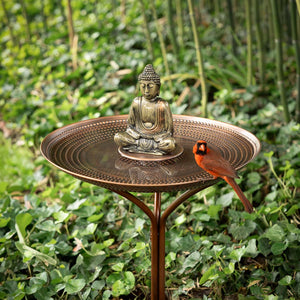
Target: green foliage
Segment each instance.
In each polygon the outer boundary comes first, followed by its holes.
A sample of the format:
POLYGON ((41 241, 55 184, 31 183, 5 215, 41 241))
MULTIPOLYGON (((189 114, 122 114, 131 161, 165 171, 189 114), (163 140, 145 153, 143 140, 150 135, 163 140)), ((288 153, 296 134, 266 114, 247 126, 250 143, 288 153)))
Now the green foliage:
MULTIPOLYGON (((74 53, 69 49, 68 28, 64 12, 66 3, 59 1, 40 1, 26 0, 27 21, 19 1, 3 1, 9 16, 1 8, 0 55, 0 215, 0 299, 145 299, 150 290, 150 223, 139 209, 111 192, 81 182, 49 165, 41 156, 39 148, 42 139, 56 128, 78 121, 107 115, 127 113, 132 99, 137 95, 136 79, 145 64, 150 62, 143 30, 144 22, 138 1, 72 1, 74 26, 78 39, 76 56, 77 68, 73 67, 74 53), (28 22, 30 31, 24 30, 28 22)), ((259 156, 242 170, 238 182, 255 207, 255 212, 250 215, 242 211, 243 207, 230 187, 222 183, 202 191, 180 206, 168 219, 166 237, 166 284, 175 299, 224 299, 229 295, 238 299, 298 299, 300 295, 300 196, 300 125, 294 121, 285 124, 275 73, 276 65, 268 17, 261 18, 261 29, 265 28, 263 46, 265 53, 264 85, 256 78, 257 85, 247 86, 246 47, 246 34, 244 8, 239 3, 235 10, 236 32, 232 33, 225 14, 227 1, 205 1, 206 6, 195 12, 201 43, 205 73, 209 86, 208 117, 234 124, 253 132, 262 141, 262 150, 259 156), (235 49, 229 48, 232 37, 236 41, 235 49)), ((171 73, 169 77, 162 76, 162 96, 170 101, 173 113, 200 115, 201 93, 198 88, 195 55, 187 4, 182 0, 182 15, 185 22, 180 50, 175 54, 167 53, 171 73), (175 91, 169 92, 166 82, 171 80, 175 91)), ((282 23, 285 90, 291 117, 297 114, 294 51, 289 39, 288 17, 284 9, 281 18, 282 23)), ((147 2, 145 5, 154 53, 153 63, 159 74, 166 74, 154 23, 147 2)), ((165 1, 155 1, 159 22, 165 22, 165 1)), ((166 207, 176 195, 172 193, 163 195, 162 208, 166 207)), ((162 31, 168 51, 171 46, 167 32, 162 31)), ((261 12, 269 11, 267 1, 259 5, 261 12)), ((145 201, 151 206, 154 200, 145 194, 145 201)), ((288 1, 281 1, 284 7, 288 1)))

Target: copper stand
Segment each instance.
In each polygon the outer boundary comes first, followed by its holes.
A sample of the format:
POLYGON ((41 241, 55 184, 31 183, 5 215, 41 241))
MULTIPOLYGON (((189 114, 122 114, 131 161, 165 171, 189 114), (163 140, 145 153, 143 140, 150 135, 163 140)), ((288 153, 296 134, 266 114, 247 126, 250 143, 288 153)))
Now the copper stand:
POLYGON ((154 193, 154 211, 152 212, 144 203, 129 192, 113 191, 131 201, 144 211, 149 218, 151 222, 151 293, 151 300, 165 300, 165 237, 166 221, 169 215, 181 204, 190 197, 206 187, 202 187, 187 191, 180 196, 161 214, 161 193, 157 192, 154 193))
POLYGON ((167 218, 179 205, 198 192, 216 183, 219 180, 213 180, 211 176, 196 165, 192 151, 193 144, 199 139, 205 140, 212 146, 218 148, 221 153, 236 169, 240 169, 256 157, 260 150, 260 144, 256 137, 247 131, 232 125, 216 121, 200 118, 185 116, 173 115, 174 129, 174 137, 181 150, 176 154, 174 159, 159 161, 148 161, 142 158, 134 160, 121 156, 113 140, 114 134, 125 130, 127 125, 126 121, 127 115, 122 116, 104 117, 75 123, 59 129, 49 134, 42 142, 41 151, 44 157, 52 164, 61 170, 79 179, 108 189, 126 198, 141 208, 151 221, 151 260, 152 264, 151 273, 151 300, 165 300, 165 232, 167 218), (161 192, 186 190, 179 197, 166 208, 164 212, 161 212, 161 192), (153 212, 145 203, 129 192, 154 192, 154 208, 153 212))

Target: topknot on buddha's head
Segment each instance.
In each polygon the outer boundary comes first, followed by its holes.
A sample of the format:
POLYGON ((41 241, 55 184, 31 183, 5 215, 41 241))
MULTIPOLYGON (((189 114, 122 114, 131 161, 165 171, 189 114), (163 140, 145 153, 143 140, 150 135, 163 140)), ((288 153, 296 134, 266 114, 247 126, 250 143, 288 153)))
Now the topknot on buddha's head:
POLYGON ((151 64, 147 64, 149 65, 146 65, 143 71, 138 77, 138 81, 152 81, 156 84, 160 86, 161 84, 160 80, 160 76, 156 73, 152 65, 151 64))

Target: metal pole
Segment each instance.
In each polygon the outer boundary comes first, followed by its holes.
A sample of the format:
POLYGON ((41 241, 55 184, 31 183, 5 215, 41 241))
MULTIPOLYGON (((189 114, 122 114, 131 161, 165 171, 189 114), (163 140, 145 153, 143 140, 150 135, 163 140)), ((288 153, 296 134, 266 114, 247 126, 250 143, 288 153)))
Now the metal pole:
POLYGON ((154 215, 156 222, 156 228, 155 232, 153 227, 152 225, 151 231, 152 241, 151 252, 152 258, 151 281, 151 300, 161 300, 165 299, 159 296, 161 292, 160 291, 160 277, 159 279, 160 269, 159 260, 161 255, 161 251, 160 247, 159 238, 161 210, 161 193, 155 192, 154 195, 154 215))
POLYGON ((180 195, 176 200, 169 205, 161 216, 161 193, 157 192, 154 193, 154 211, 152 212, 147 205, 129 192, 112 190, 116 193, 124 197, 132 202, 142 209, 149 218, 151 222, 151 300, 165 300, 165 235, 166 221, 169 215, 181 204, 190 197, 212 184, 208 184, 195 189, 189 190, 180 195))
POLYGON ((160 248, 159 250, 159 225, 161 206, 161 193, 154 193, 154 214, 146 204, 130 193, 125 191, 121 191, 111 190, 114 192, 124 197, 132 202, 142 209, 149 218, 151 222, 151 300, 158 300, 160 299, 158 295, 159 293, 159 269, 158 265, 160 248))
POLYGON ((165 235, 166 221, 169 215, 181 204, 189 198, 195 194, 209 186, 209 182, 208 184, 195 189, 189 190, 180 195, 175 201, 171 203, 163 213, 160 219, 159 230, 159 285, 159 300, 164 300, 165 298, 165 235))

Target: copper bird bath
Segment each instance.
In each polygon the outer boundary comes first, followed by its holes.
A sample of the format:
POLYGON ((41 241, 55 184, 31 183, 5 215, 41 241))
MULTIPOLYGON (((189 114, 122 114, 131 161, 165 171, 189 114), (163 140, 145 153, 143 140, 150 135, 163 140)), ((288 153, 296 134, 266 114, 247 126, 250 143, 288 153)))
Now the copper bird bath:
POLYGON ((199 139, 205 140, 213 146, 219 149, 222 154, 232 165, 236 169, 240 169, 256 157, 260 150, 260 144, 256 137, 247 131, 235 126, 212 120, 187 116, 173 115, 174 131, 174 137, 180 148, 171 158, 158 159, 149 161, 142 155, 137 159, 130 159, 120 154, 120 150, 113 140, 116 133, 125 130, 127 125, 127 115, 104 117, 79 122, 61 128, 49 134, 42 142, 41 149, 43 156, 52 164, 61 170, 81 180, 110 190, 128 199, 141 208, 151 221, 151 300, 165 300, 165 231, 167 218, 180 204, 196 193, 216 183, 219 180, 213 180, 211 176, 196 165, 192 151, 194 143, 199 139), (161 192, 179 191, 180 189, 185 191, 161 213, 161 192), (143 202, 129 192, 154 192, 154 207, 153 211, 143 202))

